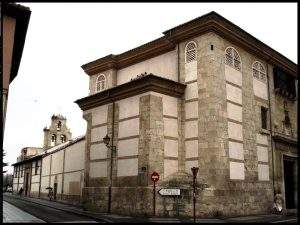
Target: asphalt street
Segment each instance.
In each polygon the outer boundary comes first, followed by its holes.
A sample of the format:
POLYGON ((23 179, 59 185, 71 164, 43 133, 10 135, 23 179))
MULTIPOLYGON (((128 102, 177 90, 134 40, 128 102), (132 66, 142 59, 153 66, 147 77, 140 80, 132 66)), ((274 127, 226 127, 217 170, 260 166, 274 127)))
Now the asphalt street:
MULTIPOLYGON (((23 217, 30 219, 30 215, 37 218, 42 220, 46 222, 79 223, 110 223, 114 222, 137 223, 193 223, 191 218, 182 219, 176 218, 166 218, 154 217, 144 218, 138 217, 124 216, 113 214, 100 214, 97 216, 88 217, 91 216, 87 214, 85 215, 81 213, 77 214, 74 210, 66 210, 66 204, 64 210, 55 208, 63 207, 61 203, 50 202, 52 204, 46 200, 41 200, 34 202, 36 200, 26 197, 26 198, 4 194, 3 196, 3 200, 20 209, 30 214, 23 217)), ((231 218, 197 219, 197 223, 297 223, 298 218, 297 214, 285 215, 287 216, 279 215, 275 215, 270 214, 266 215, 260 215, 246 216, 231 218)), ((5 214, 8 217, 12 217, 13 213, 18 210, 10 210, 5 214)), ((19 212, 21 219, 21 214, 27 214, 19 212)))
POLYGON ((49 207, 17 199, 11 198, 8 197, 4 195, 3 200, 32 215, 46 222, 89 222, 87 223, 96 222, 102 222, 103 224, 103 221, 96 221, 90 218, 72 213, 54 209, 49 207))

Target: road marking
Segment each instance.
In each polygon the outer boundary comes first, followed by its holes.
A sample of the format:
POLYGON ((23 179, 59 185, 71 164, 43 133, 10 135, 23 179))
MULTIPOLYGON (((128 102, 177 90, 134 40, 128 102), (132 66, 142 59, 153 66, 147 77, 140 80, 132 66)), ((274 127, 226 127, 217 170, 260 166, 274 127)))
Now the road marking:
POLYGON ((284 220, 272 222, 273 223, 278 223, 292 221, 297 221, 297 218, 293 218, 293 219, 284 220))

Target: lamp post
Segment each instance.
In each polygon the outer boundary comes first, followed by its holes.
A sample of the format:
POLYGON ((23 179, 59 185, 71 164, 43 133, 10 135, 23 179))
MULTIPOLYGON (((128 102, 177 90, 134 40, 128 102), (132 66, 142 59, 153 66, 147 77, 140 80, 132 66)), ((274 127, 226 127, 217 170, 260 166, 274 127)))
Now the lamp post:
POLYGON ((195 224, 196 221, 195 209, 196 201, 196 179, 199 168, 197 167, 192 167, 191 169, 193 176, 193 218, 195 224))
POLYGON ((108 213, 111 213, 111 199, 112 193, 111 195, 112 183, 112 179, 113 163, 113 156, 116 151, 116 146, 110 145, 109 146, 110 141, 110 137, 106 134, 106 135, 103 139, 103 141, 107 148, 111 150, 111 155, 110 159, 111 157, 110 168, 110 178, 108 193, 108 213))

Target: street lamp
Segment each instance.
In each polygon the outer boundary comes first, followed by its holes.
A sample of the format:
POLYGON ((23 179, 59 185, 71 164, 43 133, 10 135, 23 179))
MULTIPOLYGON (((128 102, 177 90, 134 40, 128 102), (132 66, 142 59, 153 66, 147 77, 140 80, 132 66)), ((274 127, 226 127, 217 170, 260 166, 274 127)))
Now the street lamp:
POLYGON ((112 212, 111 211, 111 199, 112 193, 111 195, 112 183, 112 179, 113 163, 113 156, 116 151, 116 146, 113 146, 113 142, 110 146, 109 144, 110 142, 110 138, 106 133, 106 135, 103 139, 103 141, 107 148, 111 150, 111 155, 110 159, 111 157, 110 166, 110 178, 108 194, 108 213, 112 212))
POLYGON ((195 211, 196 197, 196 179, 199 168, 197 167, 192 167, 191 169, 193 176, 193 214, 194 224, 196 221, 195 211))
POLYGON ((107 148, 111 149, 113 153, 114 152, 116 151, 116 146, 110 145, 109 146, 110 140, 110 138, 107 133, 106 135, 103 139, 103 141, 107 148))

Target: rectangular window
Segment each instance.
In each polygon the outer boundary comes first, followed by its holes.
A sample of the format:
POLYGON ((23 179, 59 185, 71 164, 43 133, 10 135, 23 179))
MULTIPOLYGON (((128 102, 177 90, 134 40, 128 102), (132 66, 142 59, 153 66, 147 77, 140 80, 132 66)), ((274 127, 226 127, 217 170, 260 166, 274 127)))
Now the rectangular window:
POLYGON ((261 128, 263 129, 267 129, 267 115, 268 109, 264 107, 261 107, 261 128))
POLYGON ((38 173, 38 167, 39 169, 38 165, 38 161, 36 161, 35 164, 35 175, 39 174, 38 173))

